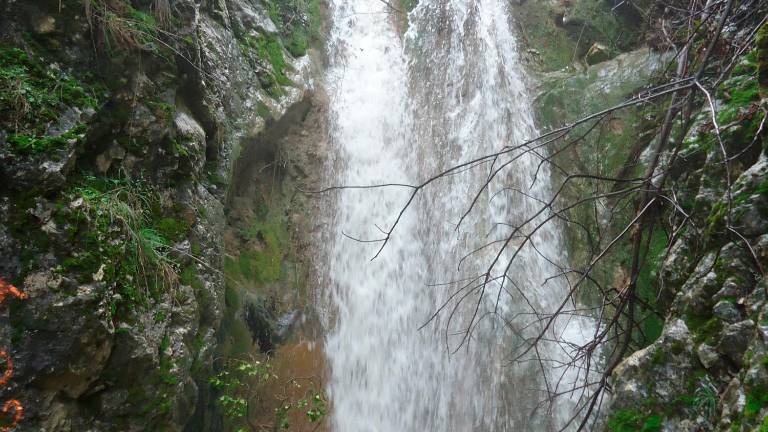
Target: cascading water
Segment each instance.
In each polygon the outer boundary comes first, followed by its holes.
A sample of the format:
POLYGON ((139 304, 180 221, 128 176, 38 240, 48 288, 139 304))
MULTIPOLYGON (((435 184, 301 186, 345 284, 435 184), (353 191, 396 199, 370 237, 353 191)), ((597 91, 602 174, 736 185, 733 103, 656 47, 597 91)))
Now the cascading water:
MULTIPOLYGON (((394 223, 413 190, 397 186, 368 189, 345 189, 339 192, 327 268, 330 300, 335 313, 325 349, 330 369, 328 388, 333 405, 331 428, 338 432, 483 431, 550 430, 560 428, 569 417, 572 403, 566 401, 536 411, 538 404, 558 379, 563 386, 579 377, 557 371, 569 354, 557 343, 542 343, 538 355, 545 361, 509 364, 511 347, 538 330, 530 311, 551 312, 566 298, 567 288, 562 280, 547 280, 566 260, 557 224, 548 224, 534 235, 507 270, 515 246, 501 253, 496 265, 491 265, 510 227, 530 217, 541 206, 537 200, 550 195, 550 173, 534 152, 517 151, 448 176, 423 189, 399 221, 392 237, 373 261, 381 243, 367 240, 381 239, 394 223), (488 185, 469 214, 461 218, 490 172, 506 166, 488 185), (471 282, 488 270, 491 281, 483 288, 471 282), (419 330, 443 304, 447 308, 419 330)), ((410 16, 410 29, 403 41, 396 31, 387 6, 376 0, 332 0, 332 26, 329 47, 331 66, 325 81, 330 95, 331 138, 335 153, 330 175, 335 185, 418 184, 441 170, 524 141, 536 133, 504 0, 422 0, 410 16)), ((588 319, 559 320, 548 332, 550 338, 580 343, 589 327, 588 319)))

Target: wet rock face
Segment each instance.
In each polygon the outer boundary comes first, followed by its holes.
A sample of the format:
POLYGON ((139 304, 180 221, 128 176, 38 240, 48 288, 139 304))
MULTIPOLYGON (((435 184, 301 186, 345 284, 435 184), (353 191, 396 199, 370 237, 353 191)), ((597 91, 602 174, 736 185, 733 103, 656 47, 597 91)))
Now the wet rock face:
POLYGON ((750 111, 765 102, 759 99, 753 66, 749 66, 742 75, 732 77, 727 87, 729 92, 719 103, 721 120, 727 121, 729 113, 738 113, 739 119, 728 132, 722 134, 723 146, 728 154, 737 154, 732 163, 731 193, 727 194, 721 147, 708 145, 716 140, 711 128, 711 115, 704 106, 685 138, 679 160, 670 169, 673 180, 671 187, 680 193, 680 199, 695 216, 698 227, 686 231, 672 246, 660 270, 657 285, 673 299, 665 311, 666 319, 662 336, 647 347, 628 356, 614 371, 612 382, 616 391, 607 418, 607 429, 620 424, 622 418, 653 420, 654 430, 671 431, 686 430, 741 431, 764 430, 768 413, 768 364, 766 326, 768 311, 765 271, 768 266, 766 231, 768 219, 765 188, 768 183, 765 139, 754 135, 761 118, 750 111), (733 98, 729 94, 744 94, 745 98, 733 98), (762 144, 759 149, 750 144, 754 141, 762 144))
POLYGON ((153 14, 155 1, 115 1, 114 14, 129 13, 144 20, 141 34, 153 34, 151 38, 103 41, 99 15, 86 21, 81 0, 55 2, 7 2, 0 6, 0 68, 15 66, 16 80, 27 80, 35 96, 31 109, 40 118, 24 113, 8 118, 0 112, 0 274, 29 294, 29 299, 0 312, 0 348, 10 350, 15 361, 15 378, 0 396, 24 400, 26 417, 20 431, 181 431, 207 402, 199 400, 216 346, 225 303, 222 268, 225 199, 233 163, 244 144, 260 145, 252 140, 264 127, 264 111, 276 120, 307 95, 306 60, 296 60, 279 44, 280 30, 270 19, 262 2, 254 0, 207 2, 180 0, 170 2, 171 19, 166 23, 153 14), (262 77, 275 74, 273 62, 245 43, 244 35, 272 37, 284 63, 280 65, 285 80, 268 89, 262 77), (174 39, 163 40, 163 32, 173 33, 174 39))

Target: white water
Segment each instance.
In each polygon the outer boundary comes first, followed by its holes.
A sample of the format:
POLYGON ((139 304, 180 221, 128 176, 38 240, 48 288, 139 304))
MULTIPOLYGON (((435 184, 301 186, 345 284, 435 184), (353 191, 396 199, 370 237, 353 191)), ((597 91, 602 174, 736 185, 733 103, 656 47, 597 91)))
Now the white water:
MULTIPOLYGON (((543 368, 534 362, 510 363, 509 358, 523 336, 536 334, 530 311, 553 312, 566 296, 565 280, 544 280, 558 271, 554 264, 566 265, 567 259, 557 224, 549 224, 532 237, 535 248, 526 245, 508 271, 504 287, 492 281, 483 291, 472 289, 462 303, 453 302, 427 326, 418 330, 443 303, 465 284, 448 282, 471 278, 487 271, 501 244, 491 245, 458 264, 464 254, 512 232, 508 224, 519 224, 539 209, 536 200, 509 188, 519 189, 532 197, 546 198, 551 191, 549 170, 534 153, 509 153, 497 161, 446 178, 424 189, 399 221, 392 237, 373 262, 380 243, 354 241, 379 239, 391 228, 412 190, 406 188, 348 189, 339 192, 334 232, 328 254, 329 297, 335 313, 325 348, 330 370, 328 389, 332 401, 331 428, 339 432, 494 431, 554 430, 563 425, 573 407, 569 400, 535 409, 563 372, 557 363, 567 361, 568 351, 559 344, 542 344, 543 368), (492 168, 510 163, 490 184, 458 229, 456 225, 492 168), (470 340, 465 329, 473 323, 470 340)), ((330 96, 331 138, 335 154, 329 175, 335 185, 370 185, 384 183, 420 183, 439 171, 537 135, 504 0, 422 0, 410 17, 411 27, 404 41, 398 36, 386 6, 376 0, 332 0, 332 26, 329 44, 330 66, 325 82, 330 96)), ((548 337, 579 343, 589 329, 588 320, 559 321, 548 333, 548 337)), ((515 247, 502 253, 498 264, 490 269, 491 278, 504 274, 515 247)), ((580 377, 569 371, 559 385, 563 387, 580 377)))

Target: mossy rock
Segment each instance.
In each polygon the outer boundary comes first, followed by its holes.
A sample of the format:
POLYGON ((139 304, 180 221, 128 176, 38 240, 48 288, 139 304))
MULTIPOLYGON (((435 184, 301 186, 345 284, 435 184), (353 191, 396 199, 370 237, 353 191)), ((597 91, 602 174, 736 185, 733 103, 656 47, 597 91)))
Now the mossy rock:
POLYGON ((763 97, 768 97, 768 23, 765 23, 760 29, 757 34, 756 41, 756 60, 758 69, 757 72, 758 80, 760 87, 760 91, 763 97))

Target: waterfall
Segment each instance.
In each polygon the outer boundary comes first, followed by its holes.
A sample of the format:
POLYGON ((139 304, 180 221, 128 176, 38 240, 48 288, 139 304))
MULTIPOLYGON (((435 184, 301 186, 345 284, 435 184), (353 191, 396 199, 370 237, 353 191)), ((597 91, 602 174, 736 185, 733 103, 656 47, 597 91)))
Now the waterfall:
MULTIPOLYGON (((540 404, 547 394, 583 378, 576 370, 561 368, 571 355, 564 343, 542 343, 538 355, 543 361, 510 362, 514 348, 541 328, 530 311, 553 312, 567 296, 567 280, 548 278, 568 263, 560 228, 556 223, 546 224, 519 253, 510 269, 505 269, 518 238, 490 269, 491 280, 483 290, 470 283, 488 269, 511 227, 534 215, 551 190, 549 166, 539 163, 544 150, 508 152, 497 159, 456 172, 423 188, 399 219, 400 212, 414 190, 400 185, 378 188, 351 188, 338 191, 327 265, 327 292, 333 315, 325 349, 330 371, 327 387, 332 403, 331 428, 338 432, 489 431, 558 430, 571 415, 574 400, 566 396, 553 405, 540 404), (505 167, 479 196, 473 211, 463 217, 478 189, 498 167, 505 167), (383 248, 381 240, 396 221, 396 230, 383 248), (508 275, 502 286, 498 277, 508 275), (444 305, 443 312, 432 317, 444 305)), ((537 135, 505 0, 422 0, 409 16, 410 28, 403 39, 397 32, 389 7, 378 0, 331 0, 330 65, 326 78, 333 159, 328 172, 334 185, 419 184, 435 174, 460 163, 520 143, 537 135)), ((548 331, 548 338, 580 343, 592 327, 587 317, 560 318, 548 331)))

